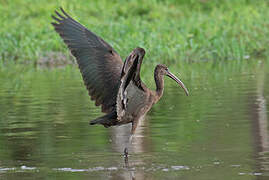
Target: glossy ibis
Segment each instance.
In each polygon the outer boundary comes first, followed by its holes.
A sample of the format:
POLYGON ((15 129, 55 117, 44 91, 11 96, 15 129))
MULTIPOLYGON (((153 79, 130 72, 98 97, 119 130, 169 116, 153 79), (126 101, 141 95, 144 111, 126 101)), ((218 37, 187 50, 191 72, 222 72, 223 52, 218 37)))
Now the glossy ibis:
MULTIPOLYGON (((84 83, 88 90, 92 100, 95 100, 95 105, 97 106, 101 105, 102 111, 107 114, 89 122, 92 125, 97 124, 101 124, 105 127, 132 123, 130 142, 137 126, 139 119, 145 115, 158 100, 162 97, 164 88, 164 74, 176 81, 184 90, 187 96, 188 92, 183 83, 175 76, 171 73, 165 65, 160 64, 155 67, 154 76, 156 87, 155 91, 148 89, 144 83, 140 80, 140 68, 145 54, 145 50, 141 48, 135 48, 126 59, 124 63, 123 62, 118 54, 109 44, 69 16, 61 7, 62 14, 56 11, 57 16, 52 16, 55 21, 52 24, 70 50, 72 54, 76 59, 84 81, 84 83)), ((127 154, 127 148, 124 149, 125 155, 127 154)))

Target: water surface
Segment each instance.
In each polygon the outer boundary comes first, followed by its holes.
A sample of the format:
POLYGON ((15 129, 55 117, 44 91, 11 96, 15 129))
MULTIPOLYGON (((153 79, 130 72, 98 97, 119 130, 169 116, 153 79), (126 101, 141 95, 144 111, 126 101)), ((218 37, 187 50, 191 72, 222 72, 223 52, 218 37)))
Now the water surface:
MULTIPOLYGON (((0 178, 5 179, 164 179, 219 179, 250 180, 255 179, 264 180, 269 178, 269 146, 268 113, 267 104, 269 96, 269 78, 268 66, 262 62, 242 65, 233 62, 216 65, 199 64, 186 66, 184 71, 181 67, 180 76, 190 91, 191 96, 186 97, 182 89, 169 79, 165 78, 165 94, 159 103, 155 105, 138 127, 130 152, 129 167, 126 168, 122 152, 127 140, 130 126, 124 126, 107 129, 101 126, 89 126, 87 122, 102 115, 99 108, 94 106, 87 94, 79 73, 76 67, 67 67, 59 69, 41 69, 33 70, 22 65, 13 69, 9 66, 0 68, 0 178)), ((150 87, 154 87, 152 73, 144 70, 143 75, 150 87)), ((176 66, 170 70, 178 75, 176 66)))

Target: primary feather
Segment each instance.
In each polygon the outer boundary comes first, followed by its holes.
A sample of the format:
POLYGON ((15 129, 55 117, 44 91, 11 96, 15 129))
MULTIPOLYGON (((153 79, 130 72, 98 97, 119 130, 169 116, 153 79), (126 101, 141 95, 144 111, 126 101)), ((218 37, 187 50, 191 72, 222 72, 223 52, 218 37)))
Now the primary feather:
POLYGON ((119 55, 109 44, 79 23, 72 18, 61 8, 62 14, 56 11, 55 12, 57 16, 52 16, 55 21, 52 24, 70 50, 73 55, 76 59, 84 81, 85 86, 88 90, 92 100, 95 100, 95 103, 97 106, 102 105, 102 111, 106 113, 111 113, 115 109, 117 94, 120 84, 121 68, 122 70, 123 63, 119 55))

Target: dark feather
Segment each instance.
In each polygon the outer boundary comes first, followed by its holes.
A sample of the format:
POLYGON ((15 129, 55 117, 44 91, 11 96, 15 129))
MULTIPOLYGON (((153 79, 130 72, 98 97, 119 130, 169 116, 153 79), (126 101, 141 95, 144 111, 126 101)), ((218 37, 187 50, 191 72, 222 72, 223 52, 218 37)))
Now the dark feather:
POLYGON ((117 123, 117 115, 115 111, 111 111, 113 112, 109 113, 104 116, 98 118, 94 120, 90 121, 90 125, 101 124, 105 126, 103 127, 107 127, 105 128, 112 126, 117 125, 118 121, 117 123))
POLYGON ((96 105, 102 105, 102 111, 107 113, 111 112, 115 107, 118 89, 120 84, 120 76, 123 63, 119 55, 109 44, 79 23, 72 18, 61 8, 62 14, 56 11, 55 12, 58 17, 52 16, 52 18, 57 22, 53 22, 52 24, 70 50, 73 55, 76 59, 84 81, 84 83, 87 88, 92 99, 96 101, 96 105))

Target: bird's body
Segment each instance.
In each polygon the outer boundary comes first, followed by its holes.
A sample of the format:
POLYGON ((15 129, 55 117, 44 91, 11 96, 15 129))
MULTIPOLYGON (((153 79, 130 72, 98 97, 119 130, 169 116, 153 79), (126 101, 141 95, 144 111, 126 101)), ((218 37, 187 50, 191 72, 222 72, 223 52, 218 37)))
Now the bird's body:
POLYGON ((140 68, 145 54, 145 50, 141 48, 135 48, 126 59, 124 64, 117 52, 107 43, 102 39, 90 31, 82 25, 73 19, 61 8, 63 15, 62 15, 56 11, 57 17, 52 16, 58 23, 51 23, 64 41, 77 61, 80 70, 86 87, 88 90, 92 100, 94 100, 97 106, 102 105, 102 112, 107 114, 90 122, 91 125, 97 124, 101 124, 105 127, 132 123, 132 127, 131 134, 133 134, 137 126, 139 119, 145 115, 158 100, 162 97, 164 88, 164 75, 168 76, 174 80, 183 88, 188 96, 188 92, 183 83, 171 73, 165 65, 157 65, 154 72, 154 77, 156 85, 156 90, 149 90, 140 78, 140 68))

